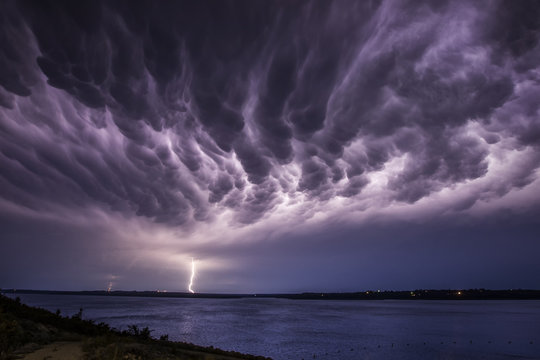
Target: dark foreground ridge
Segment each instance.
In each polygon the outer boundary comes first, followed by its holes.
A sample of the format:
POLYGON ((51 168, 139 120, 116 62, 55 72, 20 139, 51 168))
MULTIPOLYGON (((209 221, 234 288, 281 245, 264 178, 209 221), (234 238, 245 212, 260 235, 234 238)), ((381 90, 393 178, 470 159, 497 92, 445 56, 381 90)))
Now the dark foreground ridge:
POLYGON ((159 340, 151 337, 151 330, 147 328, 140 329, 132 324, 127 331, 119 331, 104 323, 96 324, 92 321, 82 319, 82 311, 70 317, 60 315, 59 311, 55 313, 39 308, 31 307, 21 303, 19 299, 13 299, 0 295, 0 360, 19 358, 27 353, 40 352, 40 358, 91 359, 180 359, 231 360, 238 359, 259 360, 270 359, 263 357, 249 355, 207 347, 203 347, 187 343, 168 341, 167 336, 162 336, 159 340))
POLYGON ((195 293, 152 291, 63 291, 41 290, 0 289, 0 293, 11 294, 42 294, 65 295, 123 296, 138 297, 161 297, 184 298, 212 298, 221 299, 248 298, 278 298, 312 300, 426 300, 540 300, 540 290, 517 289, 505 290, 473 289, 454 290, 450 289, 444 290, 423 289, 411 291, 371 291, 334 293, 316 292, 310 292, 294 294, 287 293, 281 294, 225 294, 195 293))

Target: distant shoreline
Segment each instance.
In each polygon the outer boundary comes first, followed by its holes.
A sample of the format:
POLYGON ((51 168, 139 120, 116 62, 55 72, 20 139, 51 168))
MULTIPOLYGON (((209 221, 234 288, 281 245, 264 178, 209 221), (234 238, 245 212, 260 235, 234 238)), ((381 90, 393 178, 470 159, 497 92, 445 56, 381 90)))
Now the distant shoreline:
POLYGON ((225 294, 170 292, 160 291, 105 291, 101 290, 87 291, 72 291, 15 289, 0 289, 0 294, 34 294, 67 295, 106 296, 148 297, 171 298, 199 298, 222 299, 261 298, 270 298, 300 300, 540 300, 540 290, 519 289, 501 290, 477 289, 457 289, 439 290, 425 289, 410 291, 371 291, 335 293, 311 292, 292 294, 287 293, 275 294, 225 294))

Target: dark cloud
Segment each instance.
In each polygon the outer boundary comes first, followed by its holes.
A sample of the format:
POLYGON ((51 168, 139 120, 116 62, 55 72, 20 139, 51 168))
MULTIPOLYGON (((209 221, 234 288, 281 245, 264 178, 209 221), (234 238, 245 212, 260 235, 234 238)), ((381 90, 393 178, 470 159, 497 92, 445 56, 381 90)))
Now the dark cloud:
POLYGON ((414 202, 448 184, 460 183, 466 180, 479 178, 487 173, 486 151, 478 140, 474 138, 457 135, 443 133, 439 136, 443 139, 451 139, 451 141, 435 141, 425 144, 420 151, 414 152, 415 156, 410 158, 403 172, 389 183, 389 187, 396 191, 397 199, 409 202, 414 202))
MULTIPOLYGON (((94 206, 175 225, 207 220, 226 207, 243 223, 257 222, 286 200, 306 193, 310 202, 323 204, 334 197, 358 198, 373 181, 373 174, 388 172, 385 190, 390 200, 412 203, 444 189, 489 175, 490 157, 496 146, 512 152, 534 147, 529 164, 536 164, 539 139, 538 111, 539 7, 535 1, 472 3, 361 2, 337 1, 329 3, 183 2, 4 1, 1 6, 0 93, 1 118, 0 135, 2 198, 35 210, 52 203, 72 208, 94 206), (395 159, 402 159, 402 168, 391 167, 395 159)), ((510 177, 497 186, 509 189, 523 187, 516 178, 510 177)), ((527 166, 523 177, 531 182, 536 166, 527 166)), ((485 192, 472 195, 471 205, 487 196, 485 192)))
POLYGON ((540 160, 540 7, 537 1, 296 1, 292 2, 220 1, 67 1, 8 0, 0 2, 0 286, 98 288, 117 278, 126 288, 153 288, 157 276, 172 289, 179 289, 179 269, 188 258, 199 256, 208 291, 313 291, 320 287, 339 291, 370 287, 533 287, 537 269, 538 192, 540 160))
POLYGON ((221 201, 225 195, 230 192, 233 188, 233 184, 231 178, 225 175, 221 175, 215 182, 211 184, 209 188, 211 192, 209 199, 209 201, 213 203, 221 201))
POLYGON ((309 191, 319 189, 323 185, 327 183, 329 177, 327 171, 326 165, 320 163, 313 160, 308 160, 303 163, 302 168, 302 175, 301 179, 299 183, 299 190, 303 191, 305 190, 309 191))
POLYGON ((491 26, 486 31, 488 38, 494 42, 496 49, 504 52, 508 52, 515 57, 519 57, 530 51, 535 49, 539 43, 538 33, 540 29, 540 9, 537 3, 532 0, 521 1, 520 6, 514 6, 510 3, 503 1, 499 1, 495 8, 491 26))

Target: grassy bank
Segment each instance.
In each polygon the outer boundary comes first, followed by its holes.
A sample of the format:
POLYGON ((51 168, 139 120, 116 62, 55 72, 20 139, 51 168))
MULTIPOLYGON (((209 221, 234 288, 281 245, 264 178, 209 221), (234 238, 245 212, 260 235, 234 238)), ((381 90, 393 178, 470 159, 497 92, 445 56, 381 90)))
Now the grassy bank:
MULTIPOLYGON (((50 344, 75 344, 81 351, 81 359, 203 359, 209 360, 256 359, 261 360, 266 358, 220 350, 212 347, 202 347, 187 343, 168 341, 166 336, 156 339, 152 338, 150 329, 130 326, 128 330, 121 331, 111 328, 106 324, 83 319, 82 311, 70 317, 61 315, 59 311, 55 313, 42 309, 31 307, 21 303, 18 299, 13 300, 0 294, 0 359, 24 358, 25 354, 31 353, 50 344)), ((58 351, 57 347, 52 346, 50 351, 58 351)), ((56 357, 46 355, 51 359, 56 357)))

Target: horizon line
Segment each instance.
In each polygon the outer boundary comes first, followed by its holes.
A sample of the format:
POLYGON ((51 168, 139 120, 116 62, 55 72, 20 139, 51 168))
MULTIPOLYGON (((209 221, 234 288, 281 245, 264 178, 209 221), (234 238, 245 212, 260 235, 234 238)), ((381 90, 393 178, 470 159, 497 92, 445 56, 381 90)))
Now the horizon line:
POLYGON ((306 291, 260 292, 196 292, 192 293, 187 291, 159 289, 153 290, 129 290, 121 289, 111 290, 103 289, 81 290, 64 290, 17 288, 0 288, 0 293, 7 292, 23 292, 27 291, 38 292, 59 292, 78 293, 82 292, 117 293, 125 292, 132 293, 178 294, 193 295, 284 295, 307 294, 373 294, 380 293, 403 292, 438 291, 540 291, 540 288, 536 289, 528 288, 426 288, 404 289, 387 289, 383 290, 379 289, 375 290, 371 289, 347 291, 306 291))

